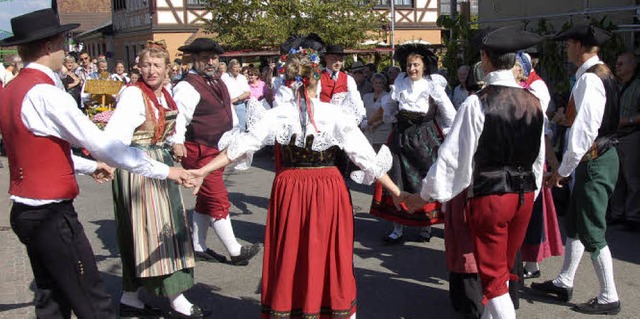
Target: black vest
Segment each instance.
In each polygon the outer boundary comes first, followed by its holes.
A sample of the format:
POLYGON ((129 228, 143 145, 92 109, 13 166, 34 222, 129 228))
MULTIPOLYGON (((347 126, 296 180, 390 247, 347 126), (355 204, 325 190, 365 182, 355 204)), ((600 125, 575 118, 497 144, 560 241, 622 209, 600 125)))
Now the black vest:
POLYGON ((618 88, 617 83, 614 75, 608 67, 604 64, 596 64, 587 70, 585 73, 592 73, 598 76, 603 83, 605 89, 606 99, 606 103, 601 125, 598 131, 598 135, 596 139, 596 145, 604 142, 601 140, 608 140, 616 133, 619 123, 620 109, 619 111, 618 88))
POLYGON ((471 196, 481 196, 511 193, 519 193, 522 201, 524 193, 536 190, 535 179, 532 167, 539 153, 543 126, 543 115, 540 102, 533 94, 526 90, 521 88, 498 86, 489 86, 478 92, 478 96, 482 104, 485 119, 482 133, 478 141, 477 151, 474 155, 473 187, 471 196))

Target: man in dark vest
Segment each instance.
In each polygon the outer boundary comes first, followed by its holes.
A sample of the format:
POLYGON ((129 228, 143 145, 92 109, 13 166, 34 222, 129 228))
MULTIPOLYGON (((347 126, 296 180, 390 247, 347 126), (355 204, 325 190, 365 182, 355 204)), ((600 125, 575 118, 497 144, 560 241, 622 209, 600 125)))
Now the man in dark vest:
POLYGON ((74 172, 89 174, 111 176, 112 169, 105 165, 71 155, 71 143, 89 150, 94 157, 107 163, 147 177, 162 179, 168 178, 181 183, 189 178, 184 169, 171 167, 150 159, 142 150, 131 148, 105 134, 79 110, 73 97, 66 92, 55 72, 63 68, 65 32, 77 28, 78 24, 60 25, 58 17, 52 9, 44 9, 13 18, 11 23, 14 36, 0 41, 0 46, 17 46, 19 53, 27 65, 0 95, 0 128, 8 156, 10 172, 9 193, 13 202, 10 219, 12 228, 27 250, 37 289, 35 293, 35 313, 38 318, 70 318, 72 310, 78 318, 115 318, 110 297, 105 288, 96 265, 95 257, 73 205, 73 200, 80 193, 74 172))
MULTIPOLYGON (((210 38, 198 38, 188 45, 180 47, 179 50, 189 54, 194 66, 173 89, 174 97, 180 112, 176 122, 176 141, 173 147, 175 156, 185 168, 196 169, 205 165, 219 153, 218 143, 223 134, 237 125, 238 121, 233 109, 228 89, 217 73, 219 62, 219 54, 224 52, 223 48, 210 38)), ((247 265, 249 260, 259 252, 261 245, 257 244, 242 246, 235 237, 229 214, 230 204, 227 191, 223 181, 223 168, 206 177, 197 195, 196 205, 193 217, 193 242, 197 260, 226 262, 226 258, 206 247, 207 228, 212 227, 229 253, 232 265, 247 265)))
POLYGON ((482 318, 515 318, 515 309, 509 294, 508 283, 516 254, 522 244, 532 211, 534 198, 542 182, 542 166, 544 157, 543 138, 543 114, 540 100, 516 82, 511 69, 515 63, 515 51, 534 45, 543 38, 515 27, 503 27, 498 29, 483 32, 477 39, 487 86, 475 95, 471 95, 461 104, 454 122, 439 151, 439 156, 422 182, 422 192, 405 199, 409 210, 415 210, 431 200, 446 202, 468 187, 468 214, 466 218, 470 228, 476 262, 486 303, 482 318))
POLYGON ((612 258, 610 250, 605 239, 606 223, 605 217, 609 198, 612 194, 618 177, 619 162, 617 153, 613 146, 615 142, 613 138, 619 123, 619 113, 616 80, 614 74, 598 57, 599 47, 612 36, 609 32, 593 26, 579 25, 557 35, 556 40, 566 40, 567 56, 569 61, 578 67, 576 74, 576 82, 572 90, 566 115, 571 125, 565 154, 559 167, 546 182, 550 186, 561 187, 561 181, 575 172, 575 180, 568 211, 566 215, 566 232, 567 236, 563 268, 555 279, 541 283, 534 283, 530 286, 535 290, 554 295, 565 302, 571 299, 576 271, 585 250, 591 253, 591 259, 600 284, 600 292, 596 297, 583 304, 576 305, 571 309, 586 314, 617 314, 620 310, 620 303, 614 281, 612 258))

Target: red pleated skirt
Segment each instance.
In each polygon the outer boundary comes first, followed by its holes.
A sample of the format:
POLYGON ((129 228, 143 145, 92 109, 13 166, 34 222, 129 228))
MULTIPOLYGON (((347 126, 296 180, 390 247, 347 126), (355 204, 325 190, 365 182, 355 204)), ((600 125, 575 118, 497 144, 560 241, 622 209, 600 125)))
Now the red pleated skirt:
POLYGON ((353 213, 349 195, 343 178, 336 167, 325 167, 321 168, 283 168, 274 180, 266 225, 265 248, 263 267, 262 298, 262 319, 273 318, 330 318, 348 318, 356 311, 356 287, 353 269, 353 251, 354 233, 353 213))

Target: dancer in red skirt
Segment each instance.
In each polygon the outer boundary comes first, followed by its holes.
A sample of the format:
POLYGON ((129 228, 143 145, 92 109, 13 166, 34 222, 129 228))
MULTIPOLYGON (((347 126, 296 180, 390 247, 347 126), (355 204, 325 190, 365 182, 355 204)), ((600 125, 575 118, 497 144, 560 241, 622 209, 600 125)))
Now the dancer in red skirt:
MULTIPOLYGON (((377 155, 351 117, 345 116, 340 107, 314 99, 320 72, 318 65, 322 44, 306 49, 292 47, 284 58, 286 62, 283 70, 287 84, 295 94, 293 100, 266 111, 259 103, 249 102, 248 115, 263 111, 247 132, 228 132, 221 140, 219 147, 223 152, 208 164, 191 173, 196 176, 204 176, 234 161, 250 161, 251 155, 265 145, 278 144, 283 167, 273 183, 266 228, 262 286, 262 318, 355 318, 356 304, 356 289, 353 265, 353 212, 345 182, 335 165, 336 154, 341 150, 361 169, 350 175, 358 183, 370 184, 377 180, 388 189, 398 202, 400 190, 385 173, 391 168, 392 156, 384 145, 377 155)), ((287 43, 299 43, 298 38, 292 38, 287 43)))

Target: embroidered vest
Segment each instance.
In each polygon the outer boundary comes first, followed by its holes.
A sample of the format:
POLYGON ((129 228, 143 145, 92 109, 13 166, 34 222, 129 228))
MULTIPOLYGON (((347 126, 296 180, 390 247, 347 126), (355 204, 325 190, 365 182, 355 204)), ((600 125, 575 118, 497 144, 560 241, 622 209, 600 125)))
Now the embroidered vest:
POLYGON ((76 181, 69 143, 61 139, 50 136, 43 137, 37 136, 28 130, 22 121, 21 112, 23 100, 30 89, 39 84, 55 85, 53 81, 44 72, 26 67, 3 91, 0 95, 0 126, 5 147, 7 152, 10 170, 10 181, 9 194, 21 197, 35 199, 74 199, 80 192, 76 181))
POLYGON ((201 97, 199 102, 194 111, 193 118, 187 128, 185 137, 186 141, 193 142, 218 149, 218 142, 222 135, 233 127, 233 119, 230 106, 231 100, 226 86, 222 80, 216 79, 214 83, 209 84, 201 75, 189 74, 182 79, 194 87, 201 97))

